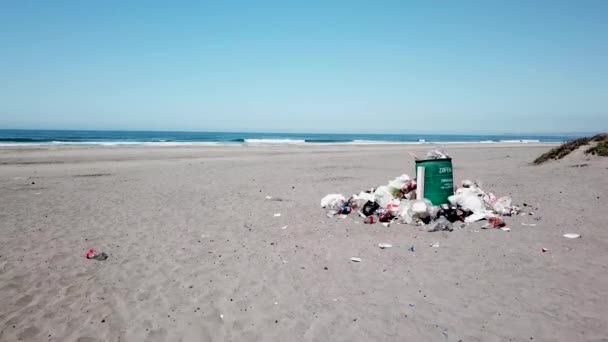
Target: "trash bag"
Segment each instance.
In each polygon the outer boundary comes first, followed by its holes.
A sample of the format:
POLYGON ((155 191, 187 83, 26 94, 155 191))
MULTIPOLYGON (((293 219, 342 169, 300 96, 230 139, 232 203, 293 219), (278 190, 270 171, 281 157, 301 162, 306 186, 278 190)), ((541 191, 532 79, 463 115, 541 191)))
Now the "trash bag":
POLYGON ((343 195, 339 194, 330 194, 326 196, 321 200, 321 208, 334 209, 338 209, 343 205, 346 200, 346 199, 343 195))
POLYGON ((391 204, 395 197, 393 194, 392 188, 390 188, 387 186, 379 186, 374 193, 375 200, 380 206, 384 208, 388 205, 391 204))
POLYGON ((511 215, 512 213, 512 200, 510 196, 505 196, 499 198, 494 202, 492 207, 495 212, 500 215, 511 215))
POLYGON ((464 210, 472 213, 472 215, 466 217, 464 222, 475 222, 486 218, 488 214, 483 198, 483 191, 475 187, 469 188, 461 188, 457 190, 456 194, 448 197, 449 203, 455 206, 459 206, 464 210))
POLYGON ((399 214, 400 201, 396 200, 392 203, 388 205, 387 205, 386 209, 388 213, 389 214, 394 217, 398 216, 399 214))
POLYGON ((347 215, 351 213, 353 209, 351 206, 346 203, 340 207, 339 213, 347 215))
POLYGON ((436 149, 429 151, 426 156, 426 159, 448 159, 449 157, 449 155, 442 149, 436 149))
POLYGON ((467 223, 470 223, 479 221, 487 218, 488 214, 484 213, 472 213, 472 214, 468 216, 463 220, 467 223))
POLYGON ((426 224, 429 223, 433 213, 435 209, 430 201, 426 199, 421 200, 403 201, 404 205, 401 206, 401 211, 399 215, 405 223, 409 224, 416 223, 422 223, 426 224))
POLYGON ((464 221, 465 216, 466 216, 463 210, 458 208, 457 206, 451 206, 446 204, 442 204, 444 205, 441 205, 435 217, 437 220, 441 217, 445 217, 448 221, 453 223, 457 221, 464 221))
POLYGON ((407 193, 409 188, 409 184, 411 181, 410 177, 406 174, 403 174, 388 183, 389 190, 393 196, 397 197, 399 193, 407 193))
POLYGON ((362 192, 361 193, 352 195, 352 196, 349 200, 349 205, 355 209, 361 208, 369 201, 375 201, 375 197, 372 193, 362 192))
POLYGON ((372 201, 368 201, 363 207, 361 211, 364 214, 362 215, 368 216, 373 215, 380 207, 380 205, 376 202, 372 201))
POLYGON ((475 213, 485 213, 486 211, 484 202, 482 198, 476 194, 472 192, 461 192, 461 193, 450 196, 448 198, 449 203, 455 206, 459 206, 463 209, 475 213))

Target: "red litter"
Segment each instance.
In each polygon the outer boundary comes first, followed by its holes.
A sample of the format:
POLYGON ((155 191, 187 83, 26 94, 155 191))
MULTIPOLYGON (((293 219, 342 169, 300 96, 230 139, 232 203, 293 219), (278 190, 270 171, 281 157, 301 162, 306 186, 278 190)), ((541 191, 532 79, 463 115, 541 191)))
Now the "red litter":
POLYGON ((489 219, 488 217, 489 226, 492 228, 498 228, 506 226, 506 223, 502 218, 498 217, 490 217, 489 219))
POLYGON ((85 256, 87 259, 91 259, 95 257, 98 253, 95 249, 90 249, 85 255, 85 256))
POLYGON ((94 249, 90 249, 86 254, 85 252, 85 257, 88 259, 92 259, 96 260, 101 261, 107 260, 109 256, 104 252, 99 253, 99 252, 94 249))

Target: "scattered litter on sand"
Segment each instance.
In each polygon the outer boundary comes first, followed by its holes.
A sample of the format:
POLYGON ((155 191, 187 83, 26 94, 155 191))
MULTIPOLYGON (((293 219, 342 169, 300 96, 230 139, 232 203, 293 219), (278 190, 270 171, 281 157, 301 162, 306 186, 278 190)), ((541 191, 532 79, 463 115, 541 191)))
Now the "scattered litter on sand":
POLYGON ((438 248, 440 246, 439 242, 436 242, 429 245, 434 248, 438 248))
POLYGON ((392 244, 386 243, 380 243, 379 242, 378 247, 382 249, 389 248, 393 247, 392 244))
POLYGON ((532 224, 528 223, 521 223, 521 225, 525 226, 529 226, 533 227, 537 226, 537 224, 533 224, 532 222, 532 224))
MULTIPOLYGON (((403 174, 387 182, 387 184, 359 192, 347 197, 341 194, 329 194, 322 198, 320 204, 329 218, 339 215, 341 219, 354 212, 363 218, 363 222, 370 225, 379 222, 387 228, 394 223, 421 226, 428 232, 452 232, 455 227, 465 228, 468 223, 487 220, 484 229, 506 228, 507 224, 504 217, 518 215, 527 216, 536 214, 532 212, 525 213, 515 204, 510 196, 499 197, 482 189, 480 182, 467 179, 462 180, 459 186, 453 187, 452 160, 444 150, 432 150, 427 155, 425 160, 416 159, 416 174, 420 179, 403 174), (436 178, 436 174, 442 174, 440 181, 436 178)), ((524 207, 531 209, 529 204, 525 202, 524 207)), ((522 224, 532 226, 536 224, 522 224)))
POLYGON ((361 258, 355 257, 351 257, 350 260, 354 262, 361 262, 362 260, 361 258))
POLYGON ((573 233, 567 233, 563 235, 563 237, 571 239, 580 238, 581 238, 581 235, 573 233))
POLYGON ((488 223, 482 227, 482 229, 497 228, 505 227, 506 225, 506 223, 502 218, 494 216, 488 218, 488 223))
POLYGON ((265 198, 268 200, 270 200, 274 197, 270 196, 267 196, 265 198))
POLYGON ((279 217, 282 215, 280 213, 276 213, 275 212, 274 217, 279 217))
POLYGON ((547 252, 549 250, 547 248, 543 248, 541 249, 543 253, 547 252))
POLYGON ((324 208, 332 209, 336 209, 342 205, 346 200, 346 199, 343 195, 339 194, 330 194, 326 196, 321 200, 321 207, 324 208))
POLYGON ((288 228, 288 226, 286 225, 280 228, 283 230, 284 230, 288 228))
POLYGON ((510 228, 506 227, 501 227, 503 228, 499 228, 503 231, 509 232, 512 230, 510 228))
POLYGON ((104 252, 99 252, 94 249, 91 249, 85 253, 85 257, 88 259, 92 259, 100 261, 103 261, 108 259, 108 255, 104 252))
POLYGON ((436 149, 428 152, 426 156, 426 159, 445 159, 449 158, 449 156, 444 150, 440 149, 436 149))
POLYGON ((428 230, 429 232, 446 231, 453 231, 452 223, 448 221, 445 217, 440 217, 440 218, 436 220, 432 227, 428 230))

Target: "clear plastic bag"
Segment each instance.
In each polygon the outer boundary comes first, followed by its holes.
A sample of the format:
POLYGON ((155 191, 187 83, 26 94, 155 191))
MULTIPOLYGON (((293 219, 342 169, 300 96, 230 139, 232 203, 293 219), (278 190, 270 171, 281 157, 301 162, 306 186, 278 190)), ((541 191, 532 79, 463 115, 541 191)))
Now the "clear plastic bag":
POLYGON ((511 215, 512 200, 510 196, 505 196, 497 199, 493 204, 493 209, 497 214, 502 215, 511 215))
POLYGON ((329 194, 324 197, 321 201, 321 207, 324 208, 337 210, 338 209, 346 202, 346 198, 343 195, 339 194, 329 194))
POLYGON ((429 151, 426 155, 426 159, 446 159, 450 158, 448 154, 442 149, 436 149, 429 151))

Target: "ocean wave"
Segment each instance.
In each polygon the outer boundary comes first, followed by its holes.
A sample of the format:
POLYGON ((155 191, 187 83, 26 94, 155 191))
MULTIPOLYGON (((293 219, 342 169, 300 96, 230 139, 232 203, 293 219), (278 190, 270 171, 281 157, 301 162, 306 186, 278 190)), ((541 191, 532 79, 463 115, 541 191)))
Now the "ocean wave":
POLYGON ((481 144, 508 143, 540 143, 542 140, 532 139, 485 140, 473 141, 426 141, 422 139, 415 141, 362 140, 336 139, 271 139, 267 138, 253 139, 235 139, 220 141, 176 141, 168 139, 142 140, 143 141, 129 140, 81 141, 59 140, 52 140, 54 141, 25 138, 12 139, 4 138, 0 140, 0 147, 39 146, 152 146, 241 146, 245 145, 252 146, 283 145, 349 145, 432 145, 481 144))
POLYGON ((244 139, 244 143, 246 144, 259 145, 286 145, 302 144, 306 143, 306 141, 302 139, 303 140, 297 139, 244 139))
POLYGON ((532 139, 514 139, 512 140, 500 140, 500 142, 505 143, 540 143, 540 140, 532 139))
POLYGON ((369 140, 354 140, 348 144, 357 145, 408 145, 412 144, 415 145, 424 144, 428 142, 412 141, 391 141, 369 140))
POLYGON ((342 140, 338 139, 305 139, 305 143, 320 144, 341 144, 353 142, 353 140, 347 139, 342 140))

